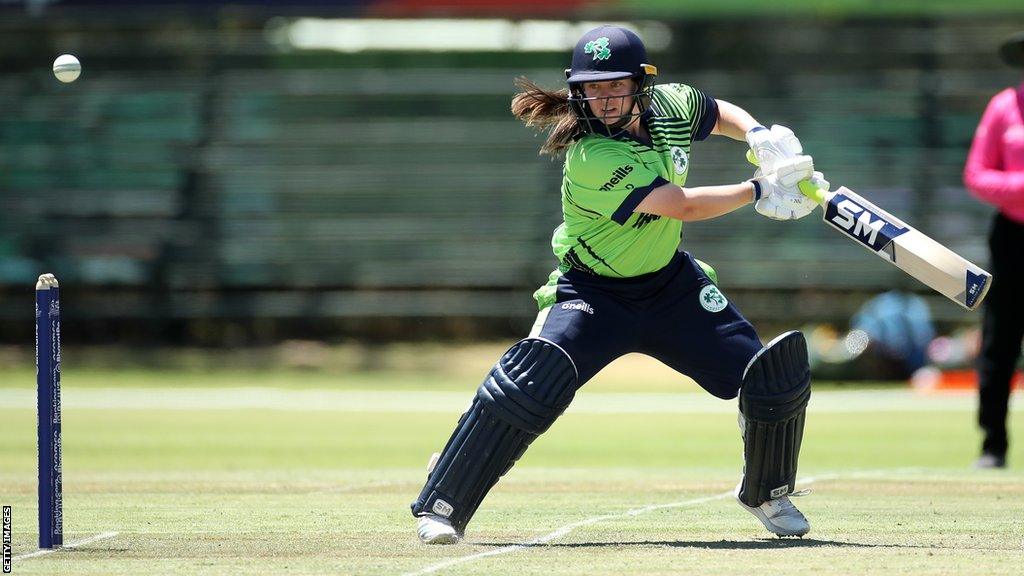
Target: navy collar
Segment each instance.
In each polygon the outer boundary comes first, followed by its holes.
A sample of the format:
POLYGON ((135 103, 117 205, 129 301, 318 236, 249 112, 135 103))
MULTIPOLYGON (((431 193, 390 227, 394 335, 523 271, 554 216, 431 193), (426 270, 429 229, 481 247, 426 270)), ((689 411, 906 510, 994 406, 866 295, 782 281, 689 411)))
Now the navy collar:
POLYGON ((610 136, 615 139, 622 141, 632 141, 652 149, 654 147, 649 124, 654 115, 653 111, 649 108, 640 114, 640 121, 646 130, 648 135, 648 140, 646 141, 639 139, 631 133, 623 129, 616 134, 610 136))

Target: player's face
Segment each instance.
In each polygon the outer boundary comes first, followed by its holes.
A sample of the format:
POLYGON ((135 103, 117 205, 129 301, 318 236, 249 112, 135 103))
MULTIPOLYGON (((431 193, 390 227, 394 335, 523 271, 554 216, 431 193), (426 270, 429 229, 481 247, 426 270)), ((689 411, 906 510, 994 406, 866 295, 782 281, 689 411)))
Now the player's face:
POLYGON ((635 103, 632 96, 636 91, 636 82, 631 78, 626 78, 599 82, 588 82, 583 84, 584 96, 597 99, 588 101, 592 114, 607 124, 611 125, 619 121, 622 116, 633 114, 635 103))

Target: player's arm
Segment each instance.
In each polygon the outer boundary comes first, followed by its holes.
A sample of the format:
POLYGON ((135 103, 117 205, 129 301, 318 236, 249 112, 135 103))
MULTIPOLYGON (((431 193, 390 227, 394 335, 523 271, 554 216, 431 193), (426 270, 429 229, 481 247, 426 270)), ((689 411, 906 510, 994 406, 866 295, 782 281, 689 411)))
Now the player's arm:
POLYGON ((810 213, 817 204, 801 193, 796 187, 800 181, 810 179, 815 186, 827 190, 829 185, 819 173, 813 172, 813 162, 810 156, 799 156, 778 162, 775 170, 768 174, 757 172, 752 180, 740 184, 684 188, 667 182, 654 188, 637 204, 634 211, 665 216, 685 221, 695 221, 713 218, 726 214, 752 202, 759 213, 772 219, 785 220, 798 219, 810 213))
POLYGON ((760 126, 760 123, 755 120, 752 115, 740 107, 729 102, 723 100, 715 99, 718 106, 718 118, 711 134, 726 136, 735 140, 743 141, 749 131, 760 126))
POLYGON ((722 100, 716 100, 718 112, 718 119, 711 133, 726 136, 733 139, 747 142, 754 157, 759 165, 769 171, 776 162, 803 154, 802 146, 792 130, 782 126, 775 125, 769 130, 759 123, 746 111, 740 107, 722 100))
MULTIPOLYGON (((1024 202, 1024 172, 1005 171, 1002 164, 1003 152, 1003 135, 1008 128, 1004 109, 998 100, 1005 96, 1001 92, 991 100, 976 130, 967 158, 963 175, 964 182, 968 190, 979 199, 998 207, 1014 206, 1024 202)), ((1017 94, 1012 94, 1015 101, 1017 94)))
POLYGON ((637 207, 636 212, 665 216, 684 221, 695 221, 713 218, 726 214, 755 201, 755 185, 749 181, 738 184, 682 188, 674 184, 668 183, 653 189, 637 207))

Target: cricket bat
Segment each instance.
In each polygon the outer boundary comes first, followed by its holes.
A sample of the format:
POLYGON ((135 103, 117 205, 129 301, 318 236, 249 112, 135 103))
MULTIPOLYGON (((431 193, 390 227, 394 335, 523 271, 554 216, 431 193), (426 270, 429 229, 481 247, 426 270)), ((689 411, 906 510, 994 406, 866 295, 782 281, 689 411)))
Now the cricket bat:
POLYGON ((986 296, 991 284, 991 274, 870 202, 855 192, 845 187, 830 191, 816 188, 810 181, 801 181, 799 186, 802 193, 822 206, 824 221, 841 233, 968 310, 976 310, 986 296))

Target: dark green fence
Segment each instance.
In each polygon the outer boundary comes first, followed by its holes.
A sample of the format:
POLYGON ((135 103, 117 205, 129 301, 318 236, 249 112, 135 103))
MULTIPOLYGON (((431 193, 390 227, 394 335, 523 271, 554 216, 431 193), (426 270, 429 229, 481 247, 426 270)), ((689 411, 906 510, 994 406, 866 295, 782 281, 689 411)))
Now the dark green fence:
MULTIPOLYGON (((512 319, 516 330, 535 312, 529 294, 555 265, 549 246, 550 231, 560 221, 558 187, 561 165, 535 153, 541 141, 508 114, 513 77, 521 73, 553 86, 560 82, 564 54, 349 54, 282 52, 266 41, 263 18, 220 16, 212 20, 181 17, 116 24, 99 17, 75 23, 73 36, 60 21, 11 16, 0 24, 0 333, 13 335, 26 313, 24 299, 39 272, 57 273, 79 320, 118 324, 141 319, 163 328, 204 319, 303 323, 315 320, 452 317, 512 319), (54 55, 75 51, 85 64, 80 81, 64 87, 47 70, 54 55)), ((997 42, 1015 27, 1002 19, 960 19, 696 21, 672 24, 672 47, 654 56, 665 81, 685 81, 747 108, 764 122, 792 126, 834 184, 851 187, 969 258, 984 264, 989 209, 969 198, 959 174, 977 120, 990 95, 1019 79, 993 55, 997 42)), ((869 295, 892 287, 924 291, 919 284, 812 219, 779 224, 746 211, 684 228, 684 247, 716 266, 726 291, 758 322, 842 321, 869 295)), ((749 177, 742 144, 717 138, 694 147, 690 184, 724 183, 749 177)), ((950 303, 932 297, 935 316, 948 321, 971 321, 950 303)))

